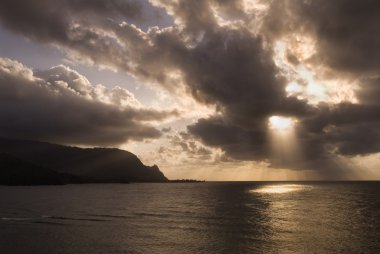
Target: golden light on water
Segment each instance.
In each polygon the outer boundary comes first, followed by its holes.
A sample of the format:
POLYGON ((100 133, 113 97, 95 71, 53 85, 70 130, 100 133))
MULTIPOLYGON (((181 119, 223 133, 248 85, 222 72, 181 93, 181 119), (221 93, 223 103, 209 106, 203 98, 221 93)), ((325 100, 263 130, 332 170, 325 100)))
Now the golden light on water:
POLYGON ((312 188, 311 187, 306 185, 292 184, 285 184, 283 185, 269 185, 256 189, 250 191, 254 193, 271 194, 279 194, 292 192, 304 190, 312 188))

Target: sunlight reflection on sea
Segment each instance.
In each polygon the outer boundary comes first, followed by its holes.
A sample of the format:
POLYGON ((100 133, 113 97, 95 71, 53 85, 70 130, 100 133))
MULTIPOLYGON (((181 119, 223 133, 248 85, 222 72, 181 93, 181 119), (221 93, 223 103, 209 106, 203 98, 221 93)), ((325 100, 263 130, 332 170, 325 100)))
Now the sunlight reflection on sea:
POLYGON ((275 185, 268 185, 255 189, 249 191, 254 193, 271 194, 279 194, 297 191, 302 191, 309 190, 313 187, 309 185, 293 184, 277 184, 275 185))

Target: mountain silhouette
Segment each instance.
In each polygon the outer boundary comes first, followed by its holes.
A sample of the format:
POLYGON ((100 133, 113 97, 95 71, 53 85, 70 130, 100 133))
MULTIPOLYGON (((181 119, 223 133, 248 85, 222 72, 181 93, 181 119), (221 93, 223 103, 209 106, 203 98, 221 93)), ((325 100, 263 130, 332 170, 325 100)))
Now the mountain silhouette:
POLYGON ((22 160, 11 155, 5 154, 0 153, 0 185, 59 185, 69 183, 83 183, 86 181, 79 177, 66 173, 59 173, 53 170, 38 166, 26 161, 22 160))
MULTIPOLYGON (((66 177, 66 182, 113 182, 117 183, 130 182, 166 182, 168 180, 156 165, 152 166, 146 166, 140 161, 136 155, 126 151, 114 148, 80 148, 35 141, 17 140, 0 138, 0 153, 8 155, 8 159, 13 158, 13 165, 17 168, 31 168, 28 172, 34 170, 50 176, 54 179, 54 172, 58 178, 66 177)), ((27 174, 27 172, 19 171, 27 174)))

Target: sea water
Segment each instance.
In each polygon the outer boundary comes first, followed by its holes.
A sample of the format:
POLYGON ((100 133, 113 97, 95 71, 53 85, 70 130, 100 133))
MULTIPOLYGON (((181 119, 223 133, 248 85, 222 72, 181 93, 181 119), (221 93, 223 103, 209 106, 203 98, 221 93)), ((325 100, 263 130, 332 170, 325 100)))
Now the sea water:
POLYGON ((380 253, 380 182, 331 182, 327 183, 307 182, 206 182, 202 183, 90 184, 57 186, 0 187, 0 253, 138 253, 380 253))

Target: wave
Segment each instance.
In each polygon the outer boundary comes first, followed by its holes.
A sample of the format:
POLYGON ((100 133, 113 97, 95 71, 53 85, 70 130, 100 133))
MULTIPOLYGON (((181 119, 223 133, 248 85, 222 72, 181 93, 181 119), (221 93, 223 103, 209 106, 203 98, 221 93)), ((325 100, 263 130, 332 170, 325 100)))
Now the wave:
POLYGON ((44 216, 36 217, 2 217, 0 218, 2 221, 15 222, 26 222, 33 223, 54 224, 61 224, 57 222, 53 222, 50 220, 65 221, 83 221, 98 222, 102 222, 111 221, 109 220, 104 219, 88 218, 80 218, 72 217, 60 216, 56 216, 42 215, 44 216))
POLYGON ((107 218, 123 219, 127 219, 134 218, 134 216, 121 215, 117 215, 103 214, 96 214, 86 213, 83 215, 88 216, 96 217, 107 218))
POLYGON ((100 222, 105 222, 110 220, 101 219, 87 218, 77 218, 73 217, 57 216, 44 216, 41 218, 45 218, 57 220, 64 220, 79 221, 83 221, 100 222))

